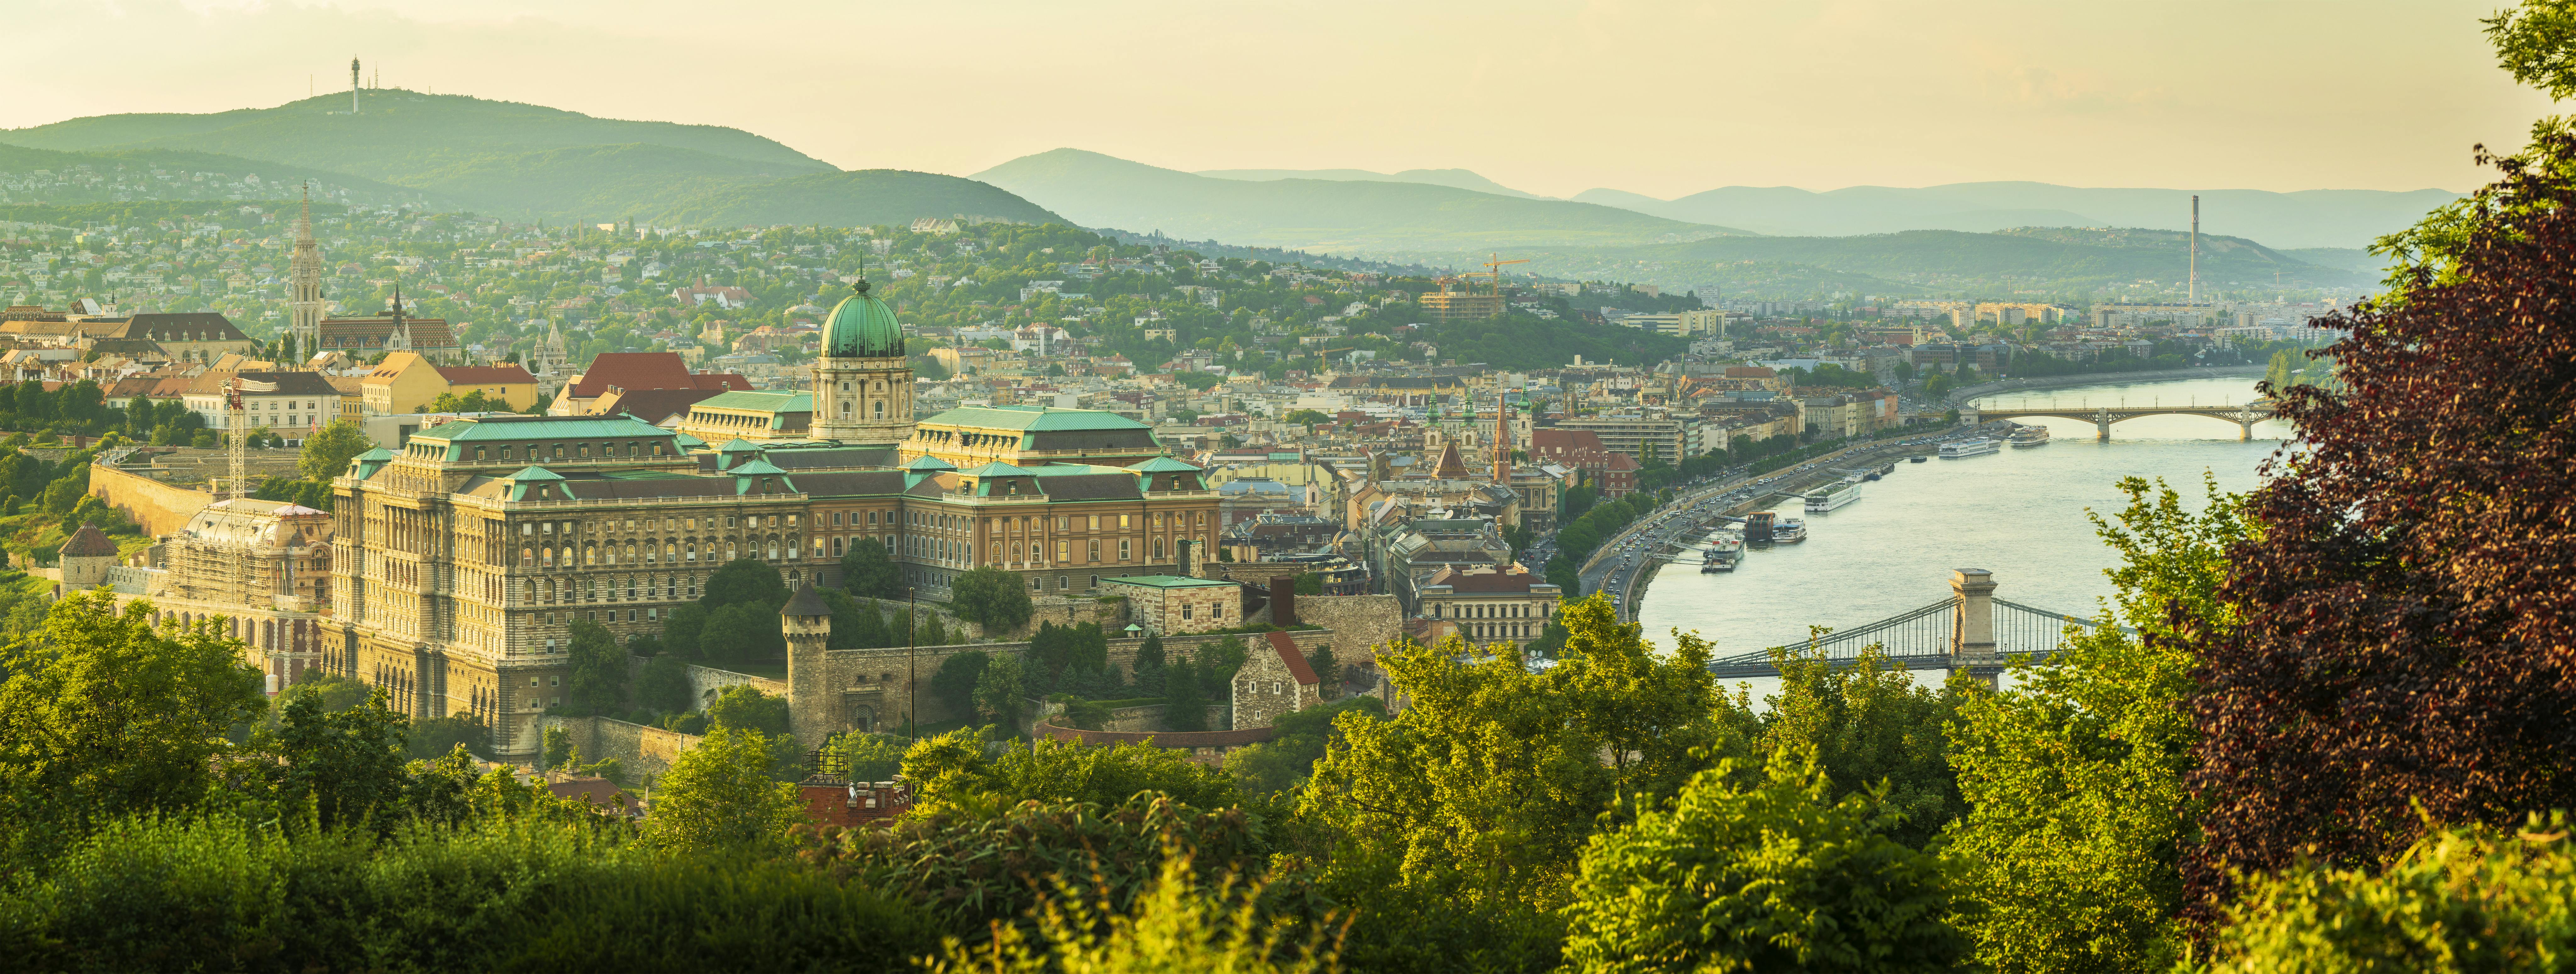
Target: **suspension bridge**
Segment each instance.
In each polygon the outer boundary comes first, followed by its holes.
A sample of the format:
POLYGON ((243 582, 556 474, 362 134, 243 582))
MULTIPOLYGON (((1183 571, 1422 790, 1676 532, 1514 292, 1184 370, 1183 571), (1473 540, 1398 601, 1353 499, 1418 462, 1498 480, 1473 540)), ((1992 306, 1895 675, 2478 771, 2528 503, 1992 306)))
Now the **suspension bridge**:
MULTIPOLYGON (((1980 569, 1959 569, 1952 574, 1950 596, 1919 608, 1867 624, 1829 633, 1814 644, 1834 666, 1852 666, 1867 648, 1877 646, 1890 663, 1901 663, 1909 670, 1963 670, 1991 685, 2010 660, 2018 656, 2044 662, 2063 644, 2068 626, 2093 628, 2099 621, 1994 598, 1996 585, 1990 572, 1980 569)), ((1779 676, 1778 664, 1767 650, 1716 659, 1709 666, 1714 675, 1725 679, 1779 676)))
POLYGON ((2169 406, 2156 401, 2145 405, 2131 405, 2124 401, 2116 405, 2050 403, 2042 406, 2023 405, 2007 407, 1966 406, 1960 409, 1961 422, 1971 426, 1984 421, 2030 418, 2058 418, 2095 423, 2099 440, 2109 440, 2112 424, 2148 416, 2171 415, 2202 416, 2238 424, 2241 431, 2240 439, 2251 441, 2255 424, 2274 419, 2274 402, 2266 399, 2240 404, 2220 404, 2201 406, 2195 402, 2169 406))

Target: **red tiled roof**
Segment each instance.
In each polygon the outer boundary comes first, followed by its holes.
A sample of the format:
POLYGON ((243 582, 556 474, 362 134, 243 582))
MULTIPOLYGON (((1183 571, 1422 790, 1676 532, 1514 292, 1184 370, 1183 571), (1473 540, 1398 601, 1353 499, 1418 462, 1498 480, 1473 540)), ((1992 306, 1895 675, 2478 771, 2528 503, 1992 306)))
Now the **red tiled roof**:
POLYGON ((674 415, 684 414, 697 403, 724 393, 722 389, 634 389, 616 388, 595 400, 590 407, 591 414, 603 415, 624 412, 649 422, 657 422, 674 415))
POLYGON ((597 356, 569 391, 572 398, 597 398, 614 386, 628 390, 709 389, 720 391, 750 391, 752 387, 747 378, 736 374, 692 374, 679 353, 603 353, 597 356))
POLYGON ((1268 641, 1300 685, 1317 685, 1320 681, 1305 658, 1301 654, 1290 635, 1285 632, 1274 631, 1267 634, 1268 641))
POLYGON ((438 374, 451 385, 533 384, 536 380, 526 369, 516 364, 508 364, 500 366, 480 367, 436 367, 438 374))
POLYGON ((70 536, 57 553, 63 556, 117 556, 118 546, 93 526, 85 524, 70 536))

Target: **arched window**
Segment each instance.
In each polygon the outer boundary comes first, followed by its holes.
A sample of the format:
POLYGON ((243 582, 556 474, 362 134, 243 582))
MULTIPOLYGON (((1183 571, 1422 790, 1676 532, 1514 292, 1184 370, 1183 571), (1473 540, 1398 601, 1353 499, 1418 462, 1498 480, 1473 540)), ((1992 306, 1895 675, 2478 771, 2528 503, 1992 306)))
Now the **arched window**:
POLYGON ((1163 538, 1159 536, 1153 539, 1153 558, 1158 559, 1164 558, 1165 553, 1165 543, 1163 538))

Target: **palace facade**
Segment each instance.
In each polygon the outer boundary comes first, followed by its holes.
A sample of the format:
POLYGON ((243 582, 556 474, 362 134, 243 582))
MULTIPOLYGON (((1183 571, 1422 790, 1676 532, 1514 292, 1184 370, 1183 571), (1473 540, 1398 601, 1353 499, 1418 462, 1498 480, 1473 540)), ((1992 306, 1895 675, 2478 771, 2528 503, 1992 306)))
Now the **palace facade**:
POLYGON ((915 423, 912 380, 893 313, 861 285, 832 312, 809 392, 753 404, 746 392, 717 408, 727 430, 760 431, 713 442, 714 423, 668 429, 624 415, 463 418, 413 435, 401 451, 370 450, 337 479, 324 666, 385 688, 416 719, 468 714, 490 728, 496 753, 521 757, 539 749, 539 717, 566 694, 570 623, 595 620, 623 641, 660 631, 670 611, 701 596, 706 579, 729 560, 754 559, 777 570, 788 586, 840 584, 838 560, 863 538, 883 543, 922 598, 944 601, 957 574, 985 565, 1016 573, 1033 593, 1098 594, 1113 577, 1180 574, 1183 542, 1209 543, 1217 532, 1217 497, 1193 466, 1165 455, 1146 427, 1109 412, 1028 407, 961 408, 915 423), (812 435, 784 438, 791 424, 812 435))

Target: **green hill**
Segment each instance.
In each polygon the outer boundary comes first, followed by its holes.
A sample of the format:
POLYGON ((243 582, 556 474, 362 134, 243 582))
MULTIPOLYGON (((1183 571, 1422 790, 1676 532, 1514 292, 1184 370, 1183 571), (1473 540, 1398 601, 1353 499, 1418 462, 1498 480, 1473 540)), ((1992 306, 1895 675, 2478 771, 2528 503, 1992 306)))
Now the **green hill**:
POLYGON ((1545 245, 1614 246, 1697 239, 1740 231, 1673 221, 1609 207, 1563 201, 1523 199, 1429 184, 1307 179, 1255 181, 1211 177, 1155 167, 1080 150, 1060 149, 1014 160, 974 175, 1085 225, 1220 240, 1230 243, 1340 252, 1523 247, 1545 245))
POLYGON ((1364 181, 1414 183, 1445 186, 1496 195, 1533 199, 1550 198, 1506 187, 1468 169, 1409 169, 1390 174, 1351 169, 1292 170, 1286 169, 1199 170, 1195 175, 1245 181, 1273 181, 1287 179, 1314 179, 1336 181, 1364 181))
POLYGON ((143 114, 99 116, 0 132, 0 142, 58 150, 187 149, 304 165, 405 185, 427 173, 480 153, 514 154, 564 147, 642 144, 761 164, 774 176, 832 170, 831 166, 769 139, 727 127, 604 119, 535 105, 396 90, 363 91, 361 113, 347 114, 347 94, 314 97, 264 109, 246 109, 207 115, 143 114))
POLYGON ((900 170, 866 170, 805 175, 760 183, 711 189, 650 213, 649 222, 719 226, 818 223, 842 226, 901 224, 918 217, 983 216, 1029 223, 1064 223, 1069 221, 1016 195, 989 184, 965 178, 900 170))
MULTIPOLYGON (((245 199, 283 199, 295 196, 295 185, 311 179, 328 195, 334 190, 348 190, 344 201, 363 204, 456 205, 455 198, 320 169, 202 152, 175 150, 133 150, 98 152, 55 151, 0 143, 0 172, 23 173, 48 170, 59 173, 85 166, 105 173, 119 169, 145 173, 155 169, 192 175, 205 173, 231 181, 256 175, 266 191, 245 195, 245 199)), ((219 200, 226 194, 190 182, 170 186, 169 198, 219 200)), ((94 200, 75 199, 64 202, 86 203, 94 200)))
MULTIPOLYGON (((2189 275, 2188 234, 2163 230, 2056 228, 2020 228, 1990 234, 1932 230, 1848 237, 1726 237, 1669 245, 1539 251, 1529 268, 1536 273, 1581 279, 1612 278, 1653 282, 1671 290, 1712 288, 1727 294, 1806 294, 1796 282, 1836 282, 1835 289, 1866 293, 1911 293, 1929 290, 1986 289, 2084 291, 2143 282, 2176 287, 2189 275)), ((2246 239, 2202 234, 2200 265, 2202 282, 2215 288, 2233 285, 2369 286, 2375 275, 2309 263, 2246 239)), ((1417 259, 1455 261, 1464 255, 1417 255, 1417 259)))
MULTIPOLYGON (((145 160, 226 154, 226 173, 254 166, 266 180, 315 177, 357 190, 350 202, 400 202, 476 211, 512 219, 590 222, 632 217, 670 223, 900 223, 927 216, 981 215, 1036 223, 1062 219, 996 188, 944 176, 886 170, 849 174, 764 137, 726 127, 605 119, 543 106, 396 90, 362 91, 362 113, 347 114, 347 94, 316 97, 269 108, 196 115, 134 114, 91 117, 0 133, 0 170, 60 167, 50 163, 12 164, 22 153, 77 152, 109 158, 145 160)), ((27 155, 26 160, 70 158, 27 155)))

